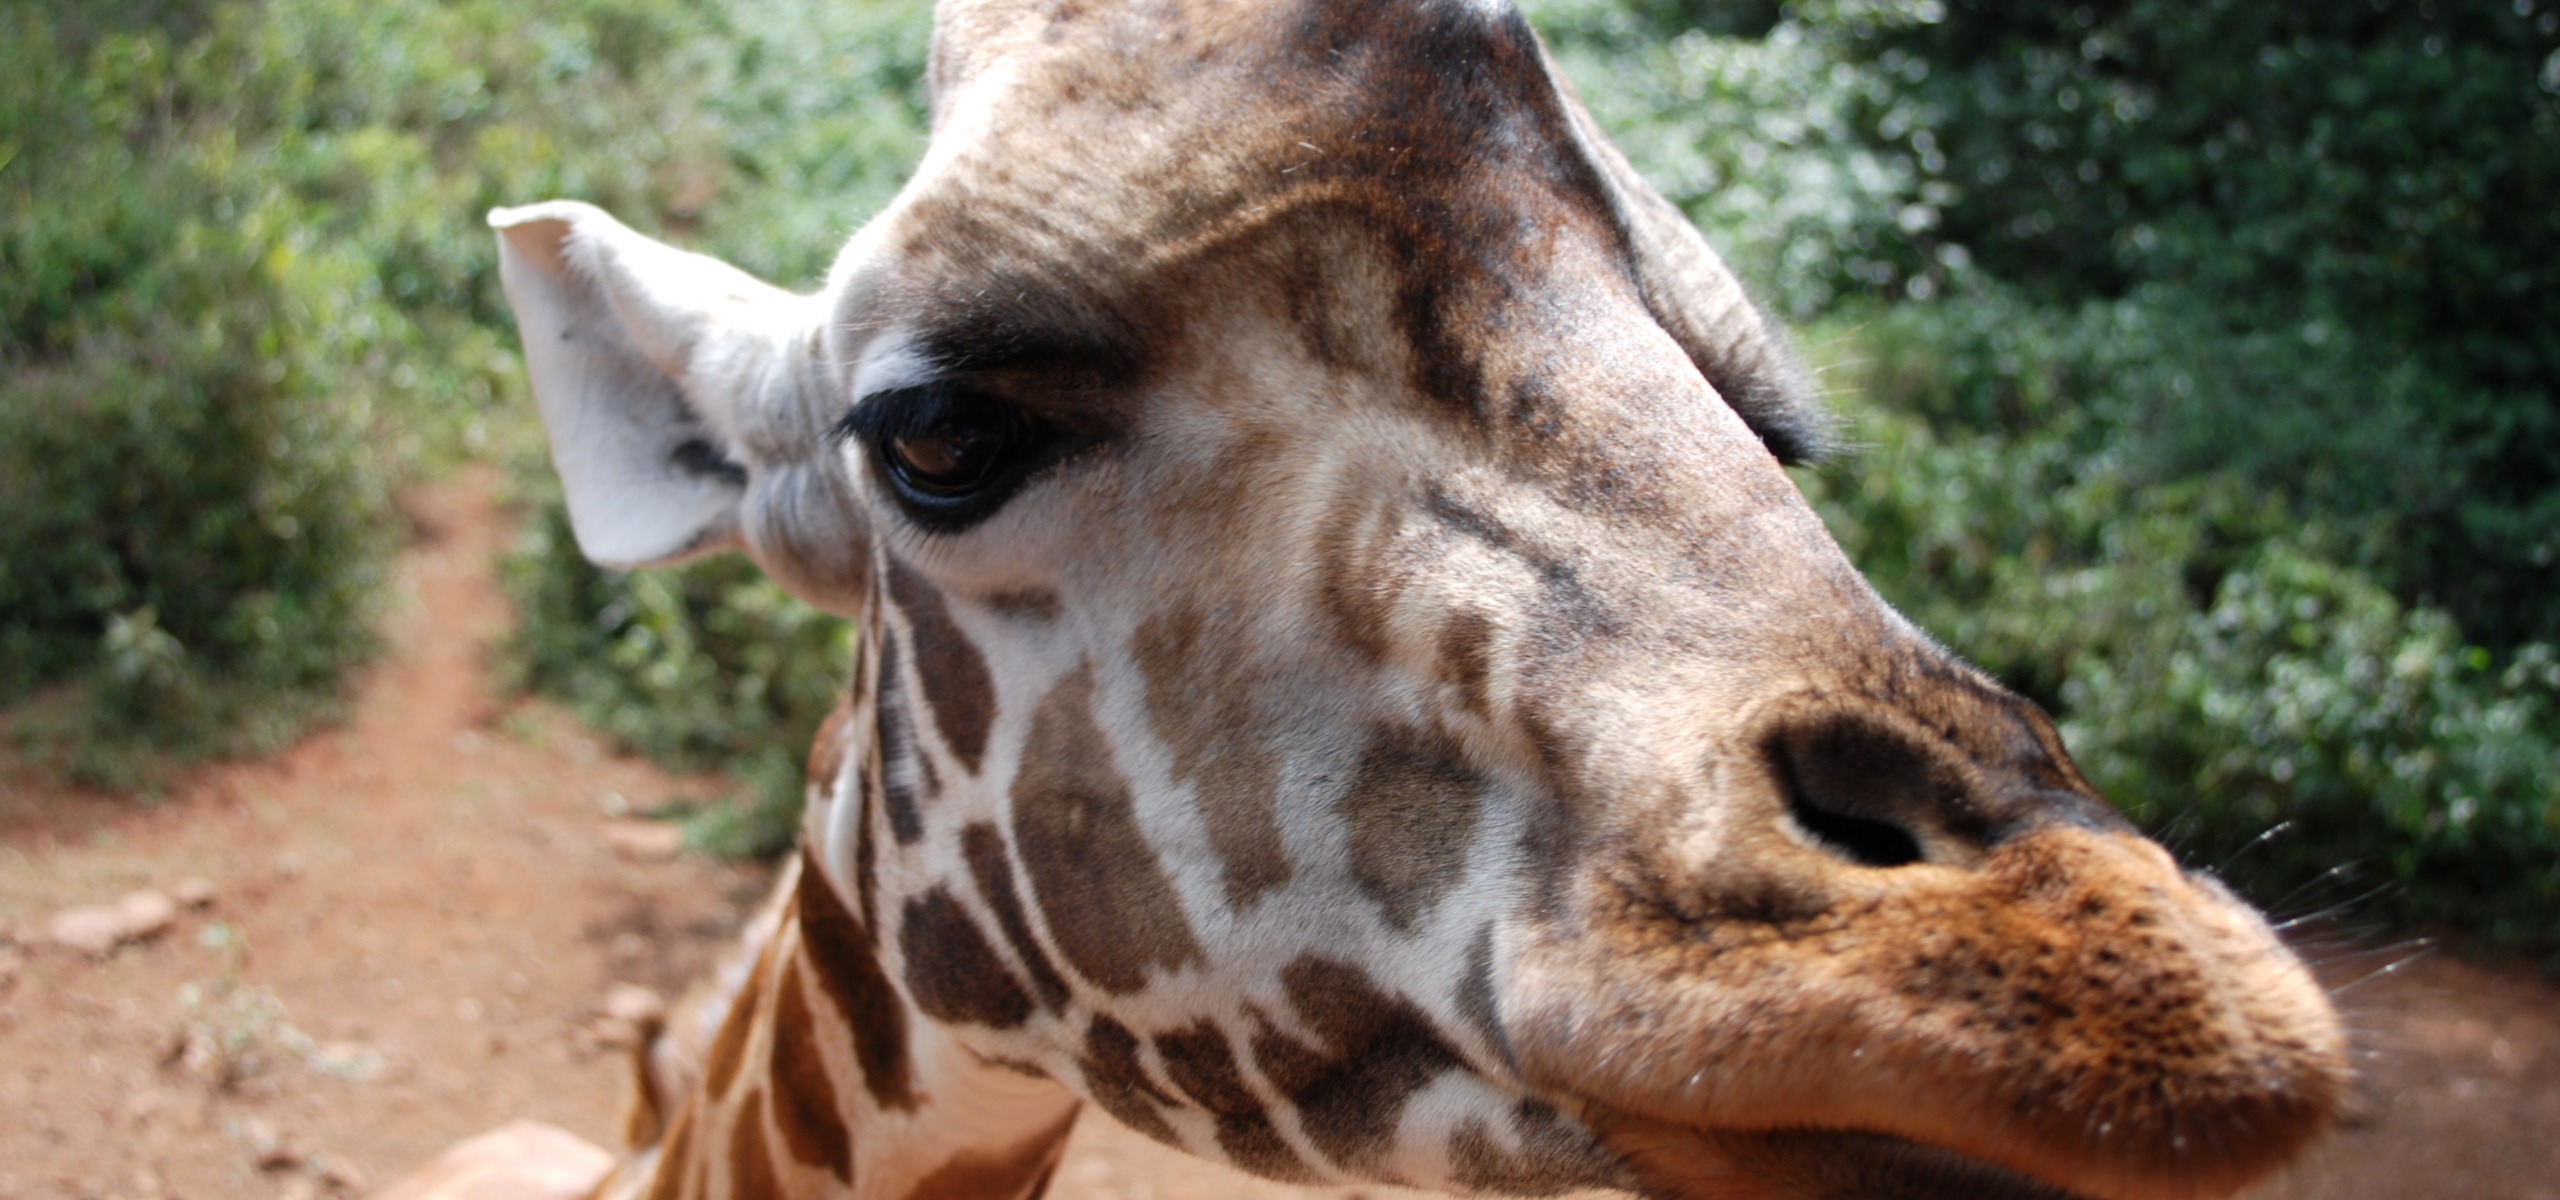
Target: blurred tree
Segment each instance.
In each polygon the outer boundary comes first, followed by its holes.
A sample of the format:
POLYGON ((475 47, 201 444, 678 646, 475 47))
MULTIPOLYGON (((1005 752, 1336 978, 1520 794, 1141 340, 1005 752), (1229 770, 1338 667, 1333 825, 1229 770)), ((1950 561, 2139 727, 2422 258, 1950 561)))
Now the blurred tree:
MULTIPOLYGON (((2404 597, 2447 607, 2473 635, 2503 646, 2560 636, 2560 606, 2549 599, 2560 561, 2560 7, 2550 0, 2261 3, 2248 0, 2118 0, 2074 6, 1958 0, 1891 19, 1850 24, 1841 44, 1899 86, 1867 114, 1877 138, 1902 149, 1936 188, 1929 239, 1965 247, 1983 270, 2048 305, 2130 296, 2201 314, 2221 332, 2297 337, 2317 355, 2358 364, 2320 392, 2267 379, 2267 394, 2221 396, 2268 418, 2256 422, 2213 413, 2208 433, 2161 446, 2187 468, 2239 463, 2324 518, 2377 522, 2372 557, 2404 597), (2326 432, 2377 422, 2395 434, 2340 454, 2326 432)), ((2202 414, 2185 414, 2164 429, 2192 435, 2202 414)))

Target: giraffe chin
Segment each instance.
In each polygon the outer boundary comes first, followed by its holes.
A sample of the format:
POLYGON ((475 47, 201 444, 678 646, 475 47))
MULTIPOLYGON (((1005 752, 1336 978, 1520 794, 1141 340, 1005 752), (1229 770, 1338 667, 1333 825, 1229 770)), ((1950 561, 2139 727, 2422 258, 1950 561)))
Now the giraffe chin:
POLYGON ((1908 1200, 1957 1196, 1968 1200, 2094 1200, 2088 1196, 1996 1164, 1887 1134, 1848 1130, 1792 1129, 1740 1132, 1704 1132, 1648 1122, 1617 1122, 1604 1137, 1631 1165, 1641 1191, 1650 1200, 1908 1200))

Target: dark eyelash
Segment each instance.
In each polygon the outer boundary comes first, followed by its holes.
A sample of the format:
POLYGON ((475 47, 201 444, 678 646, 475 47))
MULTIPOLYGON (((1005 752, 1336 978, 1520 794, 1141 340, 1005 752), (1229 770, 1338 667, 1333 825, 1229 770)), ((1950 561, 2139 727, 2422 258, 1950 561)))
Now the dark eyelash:
POLYGON ((920 436, 959 413, 995 403, 942 384, 928 383, 871 393, 845 414, 829 431, 836 440, 854 439, 873 445, 892 438, 920 436))

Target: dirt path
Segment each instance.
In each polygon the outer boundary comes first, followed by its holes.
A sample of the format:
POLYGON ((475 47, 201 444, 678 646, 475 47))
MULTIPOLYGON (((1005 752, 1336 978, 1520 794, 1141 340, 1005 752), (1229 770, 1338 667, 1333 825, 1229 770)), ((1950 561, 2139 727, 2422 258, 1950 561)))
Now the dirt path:
MULTIPOLYGON (((498 696, 484 658, 509 618, 490 571, 504 532, 487 477, 471 476, 410 499, 427 536, 402 559, 392 652, 366 681, 352 722, 268 761, 198 771, 157 807, 51 791, 0 773, 0 938, 0 1055, 0 1200, 207 1200, 362 1193, 456 1139, 526 1115, 608 1142, 621 1097, 623 1061, 597 1019, 609 987, 630 980, 672 992, 709 961, 764 881, 758 870, 658 854, 612 815, 705 788, 610 753, 557 709, 498 696), (194 879, 210 884, 210 905, 181 912, 166 933, 99 959, 37 943, 52 913, 194 879)), ((2374 1055, 2362 1110, 2313 1162, 2261 1194, 2287 1198, 2467 1197, 2560 1200, 2560 992, 2523 976, 2431 961, 2350 994, 2351 1012, 2374 1055)), ((1053 1195, 1069 1200, 1343 1196, 1267 1185, 1162 1151, 1099 1119, 1085 1121, 1053 1195)))

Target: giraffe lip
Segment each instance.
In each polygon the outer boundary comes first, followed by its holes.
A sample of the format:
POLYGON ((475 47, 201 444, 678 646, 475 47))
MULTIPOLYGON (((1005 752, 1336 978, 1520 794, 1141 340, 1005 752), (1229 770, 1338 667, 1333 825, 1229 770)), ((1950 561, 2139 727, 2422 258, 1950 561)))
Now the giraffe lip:
POLYGON ((2090 1196, 1961 1152, 1886 1133, 1849 1129, 1788 1128, 1756 1131, 1696 1131, 1681 1135, 1660 1129, 1619 1147, 1630 1156, 1648 1200, 1721 1200, 1730 1196, 1756 1200, 1932 1200, 1961 1197, 1965 1200, 2096 1200, 2090 1196))
POLYGON ((1784 1155, 1817 1163, 1816 1170, 1824 1172, 1825 1196, 1925 1197, 1966 1197, 1970 1200, 2089 1200, 2085 1196, 2013 1169, 1951 1150, 1887 1134, 1861 1131, 1805 1130, 1763 1136, 1785 1144, 1784 1155), (1831 1172, 1842 1172, 1834 1183, 1831 1172))

